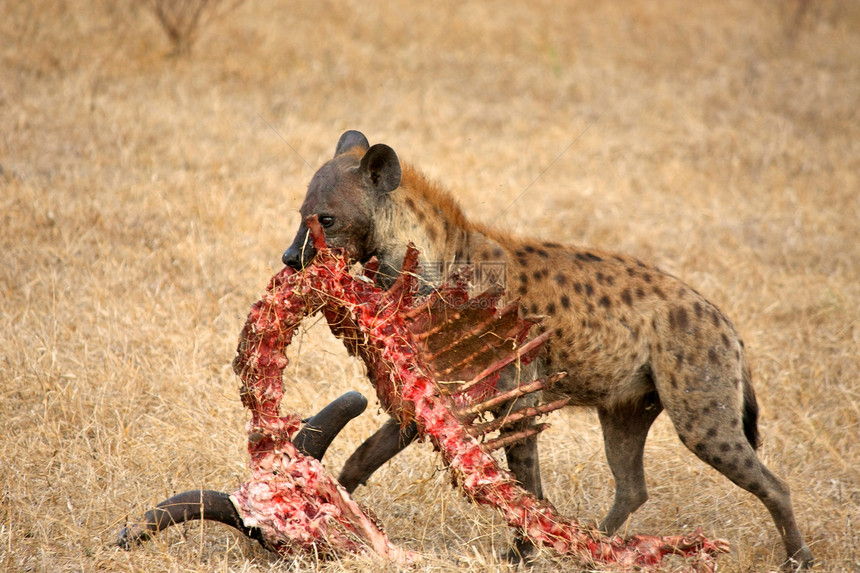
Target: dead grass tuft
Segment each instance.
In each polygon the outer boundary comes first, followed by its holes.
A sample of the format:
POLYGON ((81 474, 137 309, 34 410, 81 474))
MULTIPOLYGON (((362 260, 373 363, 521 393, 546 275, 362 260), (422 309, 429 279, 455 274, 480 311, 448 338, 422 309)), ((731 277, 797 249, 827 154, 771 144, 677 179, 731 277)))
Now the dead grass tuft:
POLYGON ((197 40, 201 30, 218 18, 222 18, 240 6, 244 0, 234 0, 225 4, 222 0, 140 0, 141 4, 151 12, 167 36, 172 47, 170 55, 176 57, 189 55, 194 44, 197 40))
MULTIPOLYGON (((860 124, 857 113, 860 8, 852 1, 685 3, 667 2, 506 4, 441 2, 393 7, 383 3, 257 3, 212 22, 189 58, 166 59, 156 22, 135 3, 6 2, 0 22, 0 335, 0 571, 266 571, 389 569, 355 556, 331 563, 281 561, 218 526, 188 526, 127 554, 111 546, 121 525, 172 493, 202 486, 228 490, 245 478, 244 416, 230 366, 241 325, 293 235, 300 200, 313 169, 329 156, 343 129, 360 128, 456 191, 468 214, 526 233, 620 250, 656 263, 684 278, 731 316, 750 349, 762 412, 763 456, 791 484, 799 521, 824 571, 859 570, 860 390, 860 124)), ((377 513, 394 540, 427 556, 419 571, 504 571, 497 559, 509 536, 494 515, 468 506, 449 486, 439 460, 426 445, 401 454, 357 493, 377 513)), ((668 421, 660 419, 645 451, 651 499, 629 522, 629 531, 668 535, 702 525, 708 535, 728 538, 735 552, 721 562, 722 571, 771 571, 783 557, 781 545, 763 506, 702 464, 680 445, 668 421)), ((557 414, 541 443, 547 494, 565 514, 596 520, 609 508, 612 488, 595 415, 576 411, 557 414)), ((292 346, 289 407, 308 414, 350 388, 371 392, 360 368, 319 324, 292 346)), ((325 463, 336 473, 350 451, 380 424, 383 416, 369 411, 341 435, 325 463)), ((537 571, 569 566, 547 557, 537 571)))

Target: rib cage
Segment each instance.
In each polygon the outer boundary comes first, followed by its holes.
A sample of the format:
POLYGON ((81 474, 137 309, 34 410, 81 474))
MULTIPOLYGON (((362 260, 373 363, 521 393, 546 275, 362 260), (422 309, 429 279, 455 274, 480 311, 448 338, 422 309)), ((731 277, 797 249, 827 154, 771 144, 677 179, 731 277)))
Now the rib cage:
POLYGON ((410 247, 401 273, 391 288, 385 292, 372 284, 373 264, 364 280, 350 275, 344 255, 325 247, 324 234, 314 215, 308 222, 318 254, 311 265, 299 273, 286 267, 272 279, 267 294, 254 306, 240 338, 234 369, 243 380, 242 399, 253 415, 248 428, 252 478, 231 496, 246 524, 260 528, 269 547, 282 552, 321 547, 329 551, 359 551, 369 547, 383 556, 400 561, 414 560, 415 556, 391 545, 379 526, 312 460, 307 460, 288 443, 298 418, 277 414, 282 390, 282 372, 288 363, 284 351, 302 317, 322 310, 333 333, 341 338, 350 353, 363 359, 382 406, 405 424, 415 419, 421 434, 440 451, 454 482, 473 503, 495 507, 509 524, 541 546, 575 558, 585 565, 626 569, 656 567, 666 554, 693 556, 690 566, 698 570, 713 570, 716 555, 727 550, 726 542, 707 540, 699 530, 688 536, 607 538, 559 515, 550 502, 536 499, 520 487, 511 474, 498 466, 490 451, 544 430, 545 424, 510 432, 506 426, 562 408, 564 400, 529 408, 486 422, 475 423, 477 416, 511 399, 549 387, 559 375, 526 383, 502 395, 495 388, 501 370, 515 361, 527 362, 535 357, 548 335, 526 339, 535 320, 521 317, 515 302, 497 311, 498 289, 469 299, 463 277, 455 277, 438 291, 419 300, 414 273, 419 253, 410 247), (497 431, 502 433, 481 443, 476 439, 497 431))

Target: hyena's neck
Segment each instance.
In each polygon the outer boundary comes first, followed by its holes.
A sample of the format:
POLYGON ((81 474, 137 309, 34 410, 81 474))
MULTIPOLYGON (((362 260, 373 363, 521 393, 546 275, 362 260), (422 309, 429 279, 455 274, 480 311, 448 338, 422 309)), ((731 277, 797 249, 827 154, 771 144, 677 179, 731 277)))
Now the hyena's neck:
POLYGON ((380 270, 385 270, 384 276, 395 274, 400 268, 407 246, 411 242, 420 250, 421 276, 429 285, 437 285, 444 279, 447 272, 461 265, 474 263, 478 253, 501 257, 502 253, 497 242, 490 238, 482 227, 468 220, 452 195, 409 166, 403 165, 401 186, 391 194, 390 200, 376 221, 379 234, 378 244, 382 246, 376 254, 381 263, 380 270))

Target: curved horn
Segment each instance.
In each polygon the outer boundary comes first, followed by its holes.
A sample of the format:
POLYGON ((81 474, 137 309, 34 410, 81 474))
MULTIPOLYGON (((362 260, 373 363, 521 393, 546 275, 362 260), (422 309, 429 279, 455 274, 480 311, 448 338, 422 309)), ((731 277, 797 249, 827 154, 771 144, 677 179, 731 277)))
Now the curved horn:
POLYGON ((300 452, 316 459, 321 460, 332 441, 348 422, 362 413, 367 405, 367 399, 357 391, 350 391, 339 397, 314 416, 306 420, 305 424, 297 434, 293 437, 292 442, 300 452))
MULTIPOLYGON (((127 550, 133 546, 149 539, 153 534, 170 526, 188 521, 202 519, 219 522, 235 528, 247 536, 264 544, 259 529, 245 526, 228 494, 211 490, 190 490, 171 497, 147 512, 140 522, 123 528, 119 534, 117 544, 127 550)), ((368 404, 366 398, 358 392, 350 391, 336 399, 307 421, 300 431, 294 436, 292 442, 302 454, 321 460, 331 442, 349 421, 363 412, 368 404)))
POLYGON ((250 538, 263 543, 259 529, 246 527, 227 493, 210 490, 191 490, 176 495, 158 504, 154 509, 147 511, 140 522, 123 528, 116 543, 126 551, 133 546, 149 539, 153 534, 170 526, 188 521, 202 519, 220 522, 235 528, 250 538))

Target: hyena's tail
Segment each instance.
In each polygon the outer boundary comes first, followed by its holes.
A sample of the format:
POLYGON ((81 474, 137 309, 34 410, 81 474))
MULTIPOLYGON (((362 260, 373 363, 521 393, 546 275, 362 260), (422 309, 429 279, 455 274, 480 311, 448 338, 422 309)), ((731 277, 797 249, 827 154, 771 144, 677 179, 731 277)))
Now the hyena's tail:
POLYGON ((751 379, 751 373, 748 365, 744 363, 743 374, 743 383, 744 387, 743 396, 743 408, 742 419, 744 432, 747 439, 755 451, 760 446, 760 439, 758 427, 758 419, 759 409, 751 379))

